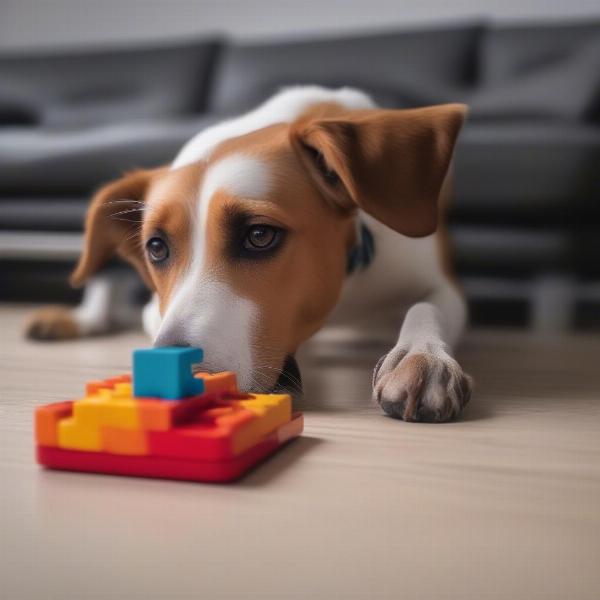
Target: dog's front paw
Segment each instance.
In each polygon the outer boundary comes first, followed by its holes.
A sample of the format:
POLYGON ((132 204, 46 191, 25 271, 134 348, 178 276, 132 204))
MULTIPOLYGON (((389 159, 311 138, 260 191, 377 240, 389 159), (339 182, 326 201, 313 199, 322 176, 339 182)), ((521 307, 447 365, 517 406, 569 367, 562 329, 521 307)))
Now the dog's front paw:
POLYGON ((389 416, 407 421, 444 422, 456 417, 469 400, 472 388, 472 381, 456 361, 441 348, 430 351, 414 351, 396 348, 382 358, 375 369, 373 380, 373 397, 389 416))
POLYGON ((73 315, 69 309, 60 307, 46 307, 35 312, 30 316, 25 325, 25 336, 31 339, 48 341, 52 340, 61 340, 77 338, 81 335, 79 326, 73 315))

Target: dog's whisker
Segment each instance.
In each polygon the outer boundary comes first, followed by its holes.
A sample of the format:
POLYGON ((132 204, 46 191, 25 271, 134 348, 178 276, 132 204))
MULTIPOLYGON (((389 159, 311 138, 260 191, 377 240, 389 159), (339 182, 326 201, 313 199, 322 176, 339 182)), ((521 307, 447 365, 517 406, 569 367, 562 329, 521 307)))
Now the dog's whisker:
POLYGON ((302 384, 300 380, 287 372, 283 369, 276 368, 268 365, 261 365, 255 366, 255 370, 266 377, 268 376, 264 373, 261 373, 261 370, 265 369, 269 369, 277 374, 277 380, 284 378, 291 386, 295 391, 302 391, 302 384))
POLYGON ((113 218, 117 216, 132 213, 137 213, 146 211, 148 209, 147 208, 143 206, 141 207, 137 207, 124 210, 111 214, 110 217, 113 218))
POLYGON ((124 241, 128 242, 137 237, 139 237, 139 234, 141 230, 141 225, 135 222, 129 221, 128 222, 136 223, 134 224, 137 225, 131 229, 133 229, 125 239, 124 241))
POLYGON ((138 200, 134 199, 116 199, 105 202, 107 205, 114 204, 124 203, 133 204, 145 204, 145 202, 143 201, 138 200))
POLYGON ((128 223, 136 224, 140 221, 134 219, 120 218, 116 217, 111 217, 113 220, 128 223))

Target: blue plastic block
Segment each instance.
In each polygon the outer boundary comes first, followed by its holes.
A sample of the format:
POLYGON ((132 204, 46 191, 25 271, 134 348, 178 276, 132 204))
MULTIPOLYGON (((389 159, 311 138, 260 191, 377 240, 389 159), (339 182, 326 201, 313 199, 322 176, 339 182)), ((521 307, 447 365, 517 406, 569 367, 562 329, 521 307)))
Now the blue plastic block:
POLYGON ((162 347, 150 349, 138 349, 133 352, 133 393, 135 397, 151 397, 174 400, 200 394, 204 391, 204 382, 200 379, 193 378, 192 365, 201 362, 203 358, 203 352, 201 348, 178 347, 162 347))

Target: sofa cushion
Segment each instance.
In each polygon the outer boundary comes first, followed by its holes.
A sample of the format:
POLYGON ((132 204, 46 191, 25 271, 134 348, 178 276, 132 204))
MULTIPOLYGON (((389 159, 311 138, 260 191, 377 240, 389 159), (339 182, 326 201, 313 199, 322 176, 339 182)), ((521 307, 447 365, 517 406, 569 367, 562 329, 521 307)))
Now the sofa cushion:
POLYGON ((183 144, 198 131, 213 122, 213 118, 205 116, 162 120, 140 121, 73 129, 34 128, 22 127, 0 128, 0 196, 56 195, 78 195, 84 193, 132 168, 156 166, 171 162, 183 144))
POLYGON ((476 48, 481 28, 477 25, 464 25, 446 29, 416 30, 360 36, 351 36, 320 40, 254 44, 234 44, 224 49, 217 64, 214 89, 210 99, 210 111, 232 114, 251 108, 284 86, 304 84, 318 84, 332 87, 355 86, 372 93, 379 103, 389 106, 412 106, 429 103, 435 98, 448 96, 446 89, 468 85, 473 80, 476 48))
POLYGON ((486 123, 468 122, 459 139, 454 164, 454 213, 462 220, 477 219, 488 222, 502 220, 512 223, 528 220, 539 224, 571 221, 593 213, 588 208, 598 203, 600 194, 600 129, 581 124, 559 123, 486 123))
POLYGON ((6 197, 0 198, 0 230, 35 231, 80 231, 82 227, 86 210, 90 200, 89 194, 78 197, 18 197, 14 198, 6 197))
MULTIPOLYGON (((15 124, 13 111, 2 110, 3 106, 15 107, 15 98, 19 106, 26 107, 27 121, 47 126, 77 126, 126 119, 147 118, 162 115, 177 115, 200 111, 204 108, 208 83, 217 47, 216 41, 207 41, 160 47, 117 48, 108 50, 86 50, 4 55, 0 57, 0 125, 15 124)), ((23 122, 22 115, 16 122, 23 122)))

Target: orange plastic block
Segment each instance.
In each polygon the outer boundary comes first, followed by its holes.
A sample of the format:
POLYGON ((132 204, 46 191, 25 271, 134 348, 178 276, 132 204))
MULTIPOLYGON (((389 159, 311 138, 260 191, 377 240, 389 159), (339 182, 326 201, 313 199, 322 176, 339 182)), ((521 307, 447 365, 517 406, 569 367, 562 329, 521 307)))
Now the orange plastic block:
POLYGON ((235 373, 227 371, 215 374, 203 373, 194 374, 196 378, 201 378, 204 382, 204 389, 205 393, 213 394, 218 393, 237 393, 237 382, 235 373))
POLYGON ((102 450, 109 453, 127 455, 145 455, 149 453, 149 446, 146 432, 142 430, 127 430, 114 427, 101 427, 101 442, 102 450))
POLYGON ((36 442, 40 445, 53 447, 58 446, 58 432, 57 427, 60 420, 71 416, 72 412, 72 401, 66 401, 37 407, 35 413, 35 436, 36 442))
POLYGON ((95 395, 101 389, 113 389, 117 383, 131 383, 131 374, 125 374, 117 376, 103 380, 96 380, 87 382, 85 392, 87 396, 95 395))
POLYGON ((172 401, 168 403, 159 399, 140 399, 138 403, 139 418, 140 428, 145 430, 160 431, 169 430, 173 424, 173 409, 177 406, 172 401))

